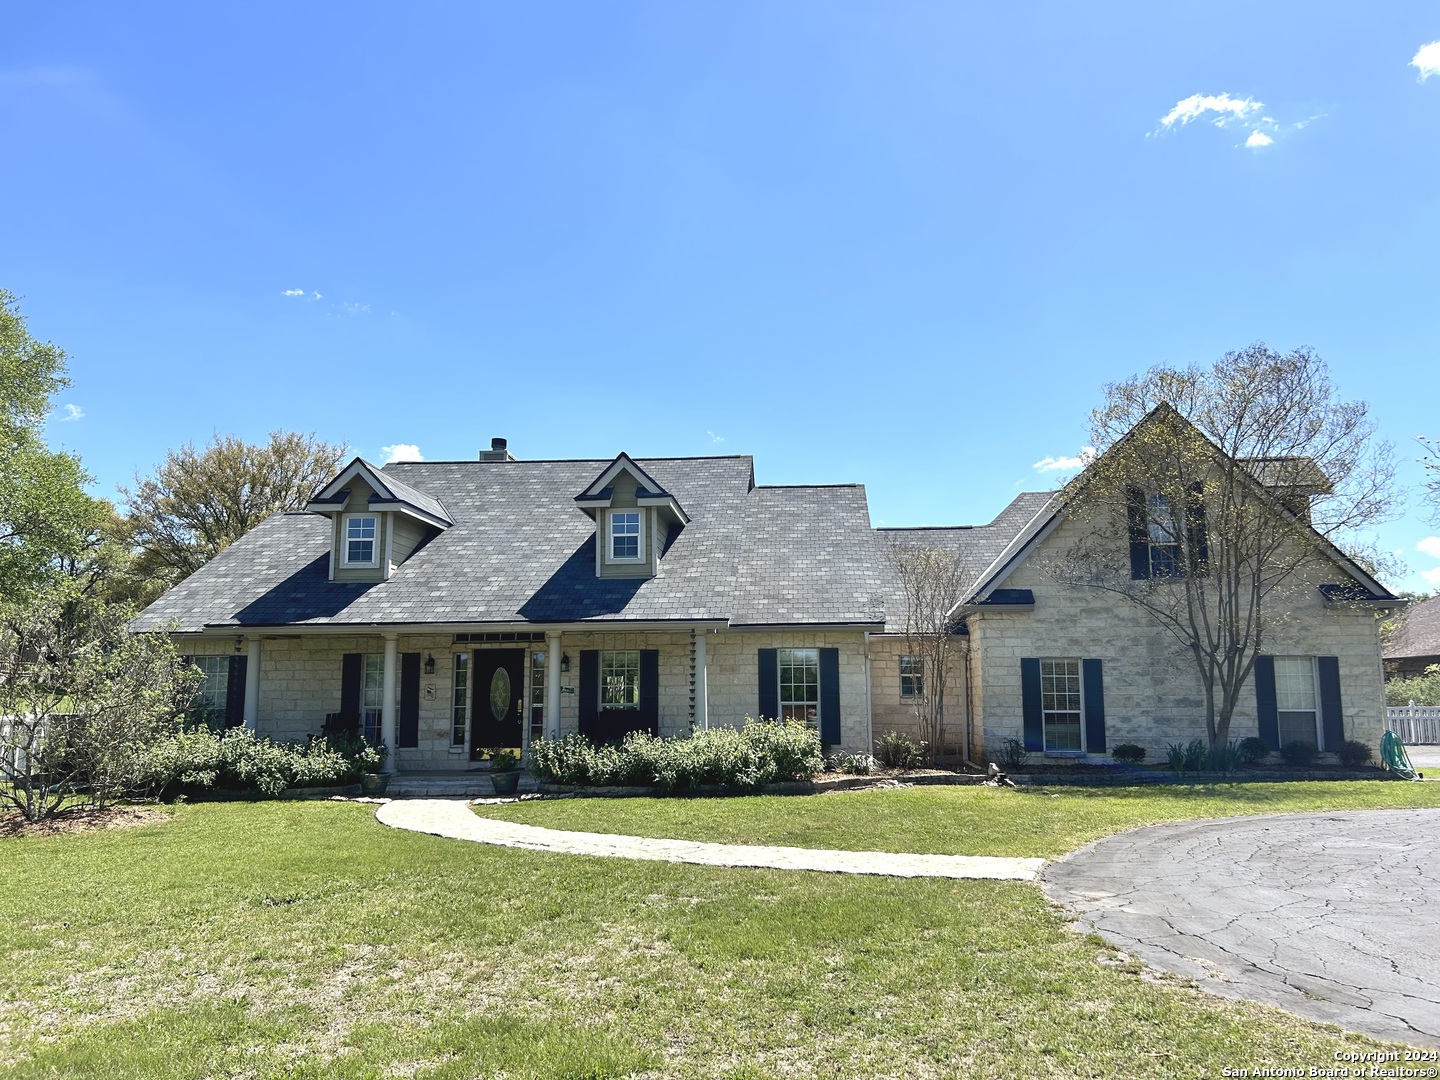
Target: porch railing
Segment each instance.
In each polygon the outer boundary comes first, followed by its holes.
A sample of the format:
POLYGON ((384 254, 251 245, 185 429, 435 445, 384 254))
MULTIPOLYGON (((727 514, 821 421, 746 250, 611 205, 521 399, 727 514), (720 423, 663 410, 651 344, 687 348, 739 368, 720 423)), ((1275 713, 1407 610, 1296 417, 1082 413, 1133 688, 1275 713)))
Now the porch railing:
POLYGON ((1408 706, 1386 707, 1386 726, 1388 730, 1395 732, 1406 745, 1440 745, 1440 706, 1417 706, 1412 699, 1408 706))

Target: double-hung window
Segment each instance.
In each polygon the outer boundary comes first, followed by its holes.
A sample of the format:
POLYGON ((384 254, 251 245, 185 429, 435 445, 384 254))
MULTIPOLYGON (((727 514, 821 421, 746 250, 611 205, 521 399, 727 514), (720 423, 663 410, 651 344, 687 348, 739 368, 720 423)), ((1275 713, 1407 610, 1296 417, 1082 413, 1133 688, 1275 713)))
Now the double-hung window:
POLYGON ((921 659, 908 656, 900 656, 899 663, 900 695, 902 699, 911 700, 924 697, 923 665, 921 659))
POLYGON ((214 656, 198 656, 193 658, 193 664, 201 670, 203 679, 198 688, 195 705, 207 720, 218 720, 223 718, 226 712, 230 659, 227 655, 214 656))
POLYGON ((1313 657, 1286 657, 1276 656, 1274 665, 1280 745, 1302 741, 1317 745, 1317 698, 1315 666, 1313 657))
POLYGON ((777 655, 780 719, 785 720, 799 720, 813 726, 819 723, 819 649, 778 649, 777 655))
POLYGON ((1082 735, 1082 709, 1081 668, 1079 659, 1064 659, 1042 658, 1040 662, 1042 715, 1045 751, 1079 751, 1083 750, 1082 735))
POLYGON ((600 708, 605 709, 640 709, 640 651, 618 651, 610 650, 600 653, 600 708))
POLYGON ((609 559, 613 562, 638 562, 641 558, 641 514, 637 511, 623 511, 609 513, 610 539, 609 559))
POLYGON ((372 567, 378 565, 378 518, 373 515, 345 515, 342 554, 342 565, 349 566, 372 567))
POLYGON ((1182 572, 1181 544, 1177 529, 1177 517, 1167 496, 1160 493, 1152 493, 1147 496, 1145 505, 1147 538, 1149 546, 1150 576, 1158 578, 1180 576, 1182 572))

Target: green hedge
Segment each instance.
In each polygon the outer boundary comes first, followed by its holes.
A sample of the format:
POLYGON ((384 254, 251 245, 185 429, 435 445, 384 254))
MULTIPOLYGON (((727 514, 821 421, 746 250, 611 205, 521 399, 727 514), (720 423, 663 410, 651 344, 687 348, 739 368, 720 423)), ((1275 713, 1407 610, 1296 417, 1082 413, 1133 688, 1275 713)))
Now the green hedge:
POLYGON ((1386 706, 1406 706, 1413 700, 1417 706, 1440 706, 1440 665, 1430 665, 1423 674, 1407 676, 1399 676, 1388 679, 1385 684, 1386 706))
POLYGON ((148 749, 147 776, 151 789, 162 796, 218 790, 276 796, 287 788, 323 786, 353 782, 361 771, 375 770, 384 759, 383 750, 362 740, 329 739, 316 736, 304 743, 276 743, 241 727, 217 732, 209 727, 196 727, 162 740, 148 749))
POLYGON ((530 748, 533 767, 538 777, 566 784, 604 786, 646 786, 674 792, 717 784, 752 790, 776 781, 811 779, 825 769, 819 734, 799 722, 755 721, 747 718, 743 729, 717 728, 701 731, 684 738, 661 738, 640 732, 628 734, 620 743, 597 746, 576 733, 559 740, 536 740, 530 748))

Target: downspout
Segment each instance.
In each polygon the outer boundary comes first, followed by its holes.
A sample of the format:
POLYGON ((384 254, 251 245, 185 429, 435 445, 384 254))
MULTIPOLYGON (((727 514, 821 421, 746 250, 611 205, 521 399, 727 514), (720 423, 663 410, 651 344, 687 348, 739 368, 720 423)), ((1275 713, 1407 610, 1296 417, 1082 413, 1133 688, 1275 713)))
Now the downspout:
POLYGON ((965 739, 962 760, 965 765, 979 772, 986 771, 971 759, 973 711, 974 698, 973 694, 972 661, 972 643, 970 634, 965 634, 964 639, 964 669, 966 688, 965 702, 966 706, 965 723, 965 739))
POLYGON ((873 753, 874 748, 873 729, 873 702, 871 690, 871 675, 870 632, 865 630, 863 643, 865 658, 866 714, 866 730, 867 748, 866 753, 873 753))

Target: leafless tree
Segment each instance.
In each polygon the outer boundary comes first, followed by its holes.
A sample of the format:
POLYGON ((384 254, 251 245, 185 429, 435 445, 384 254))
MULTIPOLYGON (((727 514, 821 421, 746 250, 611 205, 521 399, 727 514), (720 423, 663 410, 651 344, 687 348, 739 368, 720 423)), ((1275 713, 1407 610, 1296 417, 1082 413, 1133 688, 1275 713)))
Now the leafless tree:
POLYGON ((890 540, 886 556, 902 587, 905 604, 903 634, 915 692, 910 699, 928 760, 934 764, 946 747, 946 702, 951 658, 962 654, 964 646, 958 631, 968 578, 956 551, 942 547, 908 542, 898 534, 890 540))
POLYGON ((1103 590, 1122 597, 1164 630, 1192 657, 1204 691, 1211 748, 1225 744, 1240 695, 1268 638, 1306 587, 1306 568, 1318 571, 1362 529, 1388 517, 1394 504, 1392 448, 1375 442, 1365 403, 1341 400, 1321 359, 1307 348, 1282 355, 1258 344, 1227 354, 1210 368, 1158 368, 1106 389, 1105 403, 1092 413, 1092 441, 1102 454, 1064 489, 1061 504, 1076 537, 1049 565, 1053 574, 1071 584, 1103 590))

